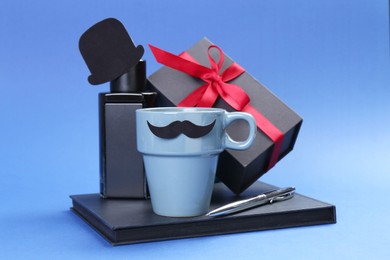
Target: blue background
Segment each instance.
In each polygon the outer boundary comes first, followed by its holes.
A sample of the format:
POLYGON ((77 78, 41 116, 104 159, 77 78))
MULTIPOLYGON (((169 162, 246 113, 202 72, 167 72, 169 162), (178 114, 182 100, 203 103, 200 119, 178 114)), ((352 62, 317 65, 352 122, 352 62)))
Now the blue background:
MULTIPOLYGON (((390 142, 389 97, 389 9, 387 0, 315 0, 183 1, 176 0, 68 1, 27 1, 1 0, 0 5, 0 178, 0 258, 100 259, 110 257, 122 259, 232 259, 238 257, 242 259, 389 259, 390 224, 389 189, 390 180, 389 153, 390 142), (71 202, 69 194, 98 193, 98 133, 97 94, 108 89, 107 85, 93 87, 87 82, 88 70, 78 50, 78 40, 82 33, 93 24, 108 17, 115 17, 123 22, 137 45, 150 43, 175 53, 180 53, 205 36, 215 43, 305 119, 294 151, 260 180, 279 186, 295 186, 298 192, 337 205, 337 224, 149 243, 117 247, 113 247, 70 211, 71 202)), ((147 49, 144 57, 148 62, 149 74, 160 67, 147 49)))

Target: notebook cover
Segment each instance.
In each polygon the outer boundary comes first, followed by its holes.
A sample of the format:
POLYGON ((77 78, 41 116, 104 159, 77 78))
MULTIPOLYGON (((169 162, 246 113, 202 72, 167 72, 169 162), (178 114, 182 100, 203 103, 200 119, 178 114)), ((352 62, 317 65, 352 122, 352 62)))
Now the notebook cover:
MULTIPOLYGON (((104 199, 98 194, 70 195, 73 203, 72 210, 88 223, 113 245, 130 244, 144 242, 215 235, 244 232, 265 230, 314 225, 336 223, 336 210, 335 206, 296 193, 292 199, 262 206, 232 215, 216 218, 204 216, 187 218, 173 218, 159 216, 153 213, 150 200, 142 200, 104 199)), ((238 196, 234 194, 222 183, 216 183, 214 190, 210 210, 234 201, 255 196, 278 187, 261 182, 255 182, 250 188, 238 196)))

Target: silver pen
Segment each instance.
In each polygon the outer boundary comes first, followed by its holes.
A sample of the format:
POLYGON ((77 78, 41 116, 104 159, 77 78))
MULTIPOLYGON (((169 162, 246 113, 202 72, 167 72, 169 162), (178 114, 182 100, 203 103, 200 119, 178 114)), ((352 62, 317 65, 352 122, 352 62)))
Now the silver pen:
POLYGON ((230 214, 249 209, 255 207, 270 203, 287 200, 294 196, 295 188, 291 187, 287 188, 279 189, 267 192, 251 198, 234 202, 218 208, 206 214, 206 216, 216 217, 230 214))

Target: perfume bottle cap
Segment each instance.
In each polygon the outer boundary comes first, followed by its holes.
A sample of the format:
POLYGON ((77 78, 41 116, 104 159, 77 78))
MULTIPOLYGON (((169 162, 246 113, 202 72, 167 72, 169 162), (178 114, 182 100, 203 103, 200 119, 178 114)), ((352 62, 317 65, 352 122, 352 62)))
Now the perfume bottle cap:
POLYGON ((146 60, 140 60, 137 64, 130 68, 128 72, 122 75, 110 82, 110 89, 111 93, 128 93, 141 92, 144 90, 146 83, 146 60))
POLYGON ((99 85, 113 80, 127 72, 128 72, 131 67, 135 66, 144 54, 144 49, 142 45, 136 46, 122 23, 118 20, 114 18, 109 18, 97 23, 84 32, 79 41, 79 47, 81 54, 91 73, 91 74, 88 78, 89 83, 93 85, 99 85))

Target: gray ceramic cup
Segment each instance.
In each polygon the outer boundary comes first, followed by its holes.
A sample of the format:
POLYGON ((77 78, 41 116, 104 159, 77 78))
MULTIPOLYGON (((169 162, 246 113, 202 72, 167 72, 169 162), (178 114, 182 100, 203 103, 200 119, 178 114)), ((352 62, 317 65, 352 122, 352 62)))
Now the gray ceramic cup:
POLYGON ((149 187, 153 211, 159 215, 173 217, 187 217, 204 215, 209 209, 219 155, 225 148, 237 150, 244 150, 250 147, 255 137, 256 131, 256 124, 254 119, 250 114, 239 112, 230 112, 217 108, 187 108, 165 107, 163 108, 155 108, 137 109, 136 114, 137 144, 138 151, 143 154, 144 163, 147 181, 149 187), (224 130, 235 120, 245 120, 249 126, 248 138, 243 141, 234 141, 224 130))

